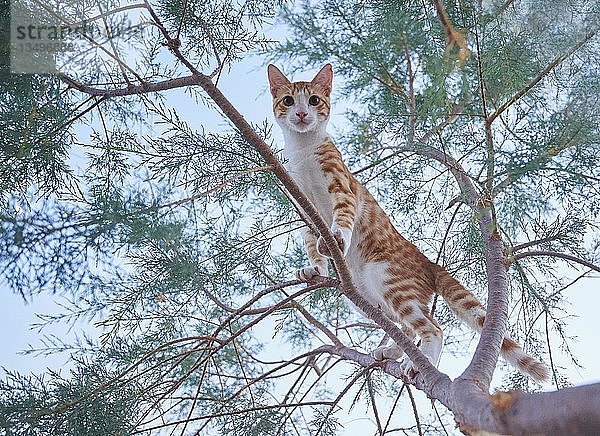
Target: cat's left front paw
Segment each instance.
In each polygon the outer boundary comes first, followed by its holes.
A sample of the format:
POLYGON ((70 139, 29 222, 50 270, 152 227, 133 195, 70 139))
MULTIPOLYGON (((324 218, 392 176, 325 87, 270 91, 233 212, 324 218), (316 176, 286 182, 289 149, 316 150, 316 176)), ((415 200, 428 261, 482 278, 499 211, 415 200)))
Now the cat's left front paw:
MULTIPOLYGON (((338 244, 338 245, 344 256, 346 255, 349 249, 352 235, 352 230, 340 226, 334 223, 331 228, 331 231, 338 244)), ((331 254, 322 236, 320 236, 317 243, 317 251, 322 255, 331 258, 331 254)))
POLYGON ((371 356, 377 360, 380 361, 385 359, 389 359, 396 360, 404 354, 402 349, 395 344, 389 346, 381 346, 371 351, 371 356))
POLYGON ((296 276, 299 280, 306 281, 306 282, 310 281, 314 278, 320 276, 326 276, 326 268, 320 267, 316 265, 314 266, 309 266, 296 271, 296 276))
POLYGON ((409 381, 411 380, 415 380, 415 379, 419 373, 418 369, 417 368, 414 364, 408 357, 409 356, 404 356, 404 357, 400 363, 401 365, 400 370, 409 381))

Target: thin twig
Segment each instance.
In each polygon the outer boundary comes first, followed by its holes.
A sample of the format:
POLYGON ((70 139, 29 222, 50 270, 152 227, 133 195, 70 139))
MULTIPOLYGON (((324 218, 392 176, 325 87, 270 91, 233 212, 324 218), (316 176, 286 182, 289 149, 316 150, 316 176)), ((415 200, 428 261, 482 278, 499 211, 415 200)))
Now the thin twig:
POLYGON ((528 257, 532 257, 545 256, 554 257, 563 259, 578 263, 598 272, 600 272, 600 266, 598 266, 593 263, 575 256, 564 253, 549 251, 541 251, 534 250, 515 254, 510 260, 512 262, 516 262, 521 259, 528 257))
POLYGON ((303 306, 293 300, 292 306, 298 310, 304 317, 308 321, 316 327, 328 337, 332 341, 334 345, 339 346, 343 345, 337 336, 332 332, 323 324, 309 313, 303 306))
POLYGON ((409 385, 407 385, 406 388, 411 402, 413 414, 415 418, 416 425, 419 435, 419 436, 423 436, 422 430, 416 403, 411 389, 409 385))
POLYGON ((555 369, 552 353, 552 349, 550 341, 549 326, 548 316, 548 312, 545 310, 545 330, 546 340, 548 351, 550 366, 552 371, 552 375, 556 388, 558 389, 560 388, 557 377, 556 368, 555 369))
POLYGON ((387 434, 388 432, 388 428, 391 422, 391 420, 394 415, 395 410, 398 405, 403 392, 406 387, 406 383, 403 383, 399 391, 389 412, 388 417, 386 421, 386 423, 383 429, 383 434, 387 434))
POLYGON ((230 411, 199 416, 197 417, 192 417, 187 420, 181 420, 171 421, 167 423, 134 431, 132 434, 146 433, 172 426, 176 426, 188 422, 211 419, 222 417, 232 416, 251 412, 269 410, 290 407, 318 406, 321 405, 332 406, 332 401, 307 401, 307 402, 292 404, 280 404, 260 406, 230 411))
POLYGON ((360 378, 372 368, 379 363, 375 363, 368 367, 361 369, 346 385, 339 393, 334 400, 330 402, 330 407, 326 415, 322 418, 321 425, 316 429, 315 436, 319 435, 328 418, 335 412, 335 408, 341 400, 346 394, 354 385, 359 378, 360 378))
POLYGON ((376 404, 376 398, 375 393, 373 387, 371 376, 372 372, 370 370, 366 375, 367 381, 367 388, 370 398, 371 403, 377 426, 379 436, 383 436, 383 430, 378 410, 376 404))

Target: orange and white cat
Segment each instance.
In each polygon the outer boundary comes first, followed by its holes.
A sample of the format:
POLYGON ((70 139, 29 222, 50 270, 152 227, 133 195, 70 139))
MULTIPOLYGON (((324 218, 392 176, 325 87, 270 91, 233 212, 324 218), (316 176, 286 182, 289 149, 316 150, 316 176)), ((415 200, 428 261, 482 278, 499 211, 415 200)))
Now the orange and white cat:
MULTIPOLYGON (((443 297, 456 316, 474 330, 481 331, 486 313, 479 301, 443 268, 427 259, 416 247, 400 235, 388 217, 365 187, 359 183, 343 162, 341 155, 326 132, 329 116, 333 74, 331 64, 326 64, 310 82, 290 82, 275 65, 268 65, 268 75, 275 117, 283 132, 285 144, 284 155, 287 170, 315 206, 333 233, 347 262, 359 292, 372 304, 380 307, 393 320, 401 324, 403 332, 413 340, 417 334, 421 341, 420 349, 433 365, 437 366, 443 343, 442 329, 430 314, 428 308, 435 292, 443 297)), ((322 239, 307 228, 303 232, 310 265, 297 273, 299 278, 309 280, 316 275, 327 276, 329 250, 322 239)), ((540 362, 525 353, 519 345, 505 336, 500 354, 515 367, 539 381, 545 380, 548 375, 547 368, 540 362)), ((377 359, 398 359, 403 353, 397 344, 376 348, 371 354, 377 359)), ((416 371, 409 359, 405 359, 403 364, 405 373, 416 371)))

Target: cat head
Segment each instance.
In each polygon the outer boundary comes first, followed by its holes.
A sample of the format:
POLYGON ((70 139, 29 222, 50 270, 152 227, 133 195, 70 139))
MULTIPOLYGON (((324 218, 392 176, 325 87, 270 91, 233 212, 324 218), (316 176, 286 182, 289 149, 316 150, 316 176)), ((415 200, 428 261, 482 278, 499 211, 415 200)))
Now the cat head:
POLYGON ((300 133, 305 133, 320 130, 324 131, 329 118, 330 108, 330 95, 332 87, 333 70, 330 64, 326 64, 310 82, 290 82, 280 70, 273 65, 268 65, 268 75, 271 93, 273 97, 273 110, 277 121, 282 129, 300 133))

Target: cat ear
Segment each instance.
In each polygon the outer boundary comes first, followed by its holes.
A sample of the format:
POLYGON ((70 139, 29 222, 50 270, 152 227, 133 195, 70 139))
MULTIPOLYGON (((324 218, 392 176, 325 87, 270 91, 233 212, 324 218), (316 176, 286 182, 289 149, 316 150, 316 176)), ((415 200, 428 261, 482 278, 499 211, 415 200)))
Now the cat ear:
POLYGON ((267 70, 271 93, 273 97, 276 97, 278 89, 284 86, 291 84, 291 83, 279 69, 275 65, 269 64, 267 70))
POLYGON ((322 68, 316 75, 311 82, 312 84, 320 86, 327 97, 331 94, 332 86, 333 72, 331 64, 329 63, 322 67, 322 68))

